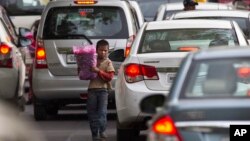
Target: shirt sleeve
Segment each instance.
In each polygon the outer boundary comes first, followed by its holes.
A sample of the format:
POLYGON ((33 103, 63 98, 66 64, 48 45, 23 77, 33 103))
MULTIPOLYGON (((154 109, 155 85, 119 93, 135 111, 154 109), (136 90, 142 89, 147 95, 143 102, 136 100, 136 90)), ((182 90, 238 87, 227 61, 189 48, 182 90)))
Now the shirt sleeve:
POLYGON ((106 72, 101 70, 98 72, 98 76, 105 81, 111 81, 113 79, 114 75, 114 71, 108 72, 106 72))

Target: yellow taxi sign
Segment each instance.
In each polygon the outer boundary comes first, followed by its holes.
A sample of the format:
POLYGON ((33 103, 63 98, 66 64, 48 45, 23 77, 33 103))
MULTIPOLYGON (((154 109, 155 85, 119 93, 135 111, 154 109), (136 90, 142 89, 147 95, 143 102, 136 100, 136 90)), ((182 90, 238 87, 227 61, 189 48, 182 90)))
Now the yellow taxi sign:
POLYGON ((96 4, 98 2, 94 0, 74 0, 74 3, 77 4, 87 4, 85 5, 92 4, 96 4))
POLYGON ((207 2, 207 0, 195 0, 195 2, 207 2))

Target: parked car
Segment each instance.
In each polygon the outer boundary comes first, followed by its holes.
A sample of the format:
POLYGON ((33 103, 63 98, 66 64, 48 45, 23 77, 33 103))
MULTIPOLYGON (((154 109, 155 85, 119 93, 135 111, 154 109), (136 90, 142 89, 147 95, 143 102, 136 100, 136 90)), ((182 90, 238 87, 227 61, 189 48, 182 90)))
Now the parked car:
POLYGON ((25 54, 21 54, 24 52, 22 52, 25 47, 31 43, 29 39, 20 36, 26 33, 23 28, 19 28, 20 33, 23 32, 18 37, 15 31, 15 30, 4 8, 0 6, 0 74, 1 72, 0 79, 1 79, 0 86, 1 91, 0 92, 0 99, 3 99, 20 108, 20 110, 24 110, 25 103, 24 98, 25 79, 26 69, 24 62, 25 54))
POLYGON ((226 20, 232 20, 236 21, 248 39, 250 39, 250 11, 236 10, 229 10, 231 11, 225 10, 210 10, 209 12, 205 11, 189 11, 174 13, 170 19, 174 20, 187 19, 212 19, 221 20, 219 19, 226 20))
MULTIPOLYGON (((172 3, 162 4, 158 9, 157 15, 156 15, 155 19, 156 21, 163 20, 168 20, 171 16, 173 14, 178 12, 183 11, 184 7, 182 2, 178 3, 172 3)), ((200 3, 197 5, 196 6, 196 10, 200 10, 198 11, 205 10, 232 10, 234 6, 220 3, 205 2, 207 3, 200 3)))
POLYGON ((236 22, 227 21, 205 20, 173 20, 169 21, 160 21, 145 23, 138 33, 134 42, 129 56, 125 59, 120 68, 118 74, 115 87, 115 96, 117 116, 117 141, 130 140, 134 140, 141 130, 146 129, 145 123, 148 117, 142 116, 139 106, 139 102, 145 97, 153 94, 151 93, 160 93, 163 95, 167 95, 174 80, 181 61, 187 55, 189 51, 193 51, 221 45, 225 45, 229 47, 237 45, 246 46, 247 42, 241 30, 238 26, 236 22))
POLYGON ((155 94, 142 100, 140 105, 141 109, 144 114, 155 114, 149 123, 148 141, 172 140, 185 141, 229 141, 230 135, 229 129, 230 125, 250 125, 250 115, 248 111, 250 110, 249 88, 250 68, 250 48, 248 47, 243 48, 237 47, 227 48, 212 48, 189 54, 183 61, 181 67, 178 72, 178 74, 169 94, 164 101, 162 95, 155 94), (161 108, 158 107, 162 104, 161 108))
MULTIPOLYGON (((42 15, 39 26, 37 36, 37 44, 35 61, 33 66, 32 81, 32 87, 34 95, 34 116, 36 120, 42 120, 46 119, 47 115, 53 115, 57 114, 60 107, 76 103, 85 103, 89 81, 79 80, 77 73, 77 67, 75 57, 72 51, 72 46, 92 43, 96 44, 97 41, 104 38, 109 42, 111 52, 118 49, 129 50, 136 34, 144 20, 137 1, 97 0, 92 3, 81 1, 73 0, 75 1, 61 0, 59 1, 52 1, 48 3, 42 15)), ((114 90, 111 90, 109 97, 109 104, 114 105, 114 90)), ((112 83, 114 88, 116 76, 112 83)), ((114 63, 115 68, 120 65, 114 63)), ((124 57, 125 53, 121 56, 124 57)))

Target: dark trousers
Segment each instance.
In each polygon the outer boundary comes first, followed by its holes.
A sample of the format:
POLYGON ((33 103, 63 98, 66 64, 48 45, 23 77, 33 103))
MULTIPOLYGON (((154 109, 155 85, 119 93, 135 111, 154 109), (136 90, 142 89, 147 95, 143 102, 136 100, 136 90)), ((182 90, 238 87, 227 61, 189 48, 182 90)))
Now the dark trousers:
POLYGON ((92 135, 93 136, 98 136, 98 132, 100 134, 106 130, 107 120, 107 112, 108 98, 108 94, 107 90, 92 89, 88 91, 87 107, 87 111, 88 117, 89 122, 92 135))

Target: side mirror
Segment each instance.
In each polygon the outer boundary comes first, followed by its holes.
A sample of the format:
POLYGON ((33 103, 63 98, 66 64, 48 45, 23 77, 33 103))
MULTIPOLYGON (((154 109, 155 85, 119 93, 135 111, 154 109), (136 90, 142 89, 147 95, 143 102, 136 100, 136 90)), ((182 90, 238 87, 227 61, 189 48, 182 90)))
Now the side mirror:
POLYGON ((123 49, 120 49, 116 50, 112 52, 109 54, 109 58, 111 61, 118 62, 123 62, 125 59, 124 54, 124 50, 123 49))
POLYGON ((28 38, 22 37, 20 37, 19 40, 19 47, 24 47, 28 46, 32 44, 32 40, 28 38))
POLYGON ((162 107, 164 103, 165 99, 165 96, 162 94, 155 94, 151 95, 143 99, 140 103, 140 108, 142 112, 150 114, 155 114, 157 110, 155 110, 159 107, 162 107))
POLYGON ((30 29, 21 27, 19 29, 19 33, 20 37, 26 37, 31 35, 32 37, 33 35, 30 29))

